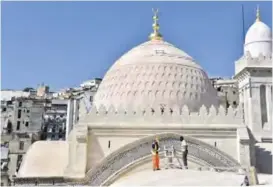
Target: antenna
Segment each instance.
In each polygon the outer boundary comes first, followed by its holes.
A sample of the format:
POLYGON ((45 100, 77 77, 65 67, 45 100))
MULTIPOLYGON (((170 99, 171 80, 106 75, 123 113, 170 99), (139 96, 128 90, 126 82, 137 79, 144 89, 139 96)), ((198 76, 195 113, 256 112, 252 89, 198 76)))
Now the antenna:
POLYGON ((244 13, 244 6, 242 3, 242 55, 244 55, 244 51, 245 37, 245 28, 244 13))
POLYGON ((245 29, 244 16, 244 7, 242 3, 242 28, 243 26, 242 31, 242 36, 243 40, 242 40, 244 44, 245 36, 245 29))

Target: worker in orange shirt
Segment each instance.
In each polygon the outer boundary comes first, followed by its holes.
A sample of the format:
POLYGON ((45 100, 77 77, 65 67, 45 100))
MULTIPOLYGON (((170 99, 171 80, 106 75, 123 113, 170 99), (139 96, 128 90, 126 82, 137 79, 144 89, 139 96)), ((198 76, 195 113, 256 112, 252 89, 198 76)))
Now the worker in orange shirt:
POLYGON ((153 141, 152 145, 152 149, 151 151, 152 155, 153 167, 154 172, 156 170, 160 170, 159 165, 159 150, 160 150, 159 146, 159 142, 157 138, 153 141))

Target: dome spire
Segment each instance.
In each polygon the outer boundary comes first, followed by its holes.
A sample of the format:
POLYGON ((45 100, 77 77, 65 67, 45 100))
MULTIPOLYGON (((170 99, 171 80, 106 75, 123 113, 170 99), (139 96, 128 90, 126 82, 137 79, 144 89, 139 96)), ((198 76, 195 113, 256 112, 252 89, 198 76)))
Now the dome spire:
POLYGON ((259 4, 258 6, 257 4, 256 15, 256 22, 257 22, 261 21, 260 14, 259 4))
POLYGON ((159 21, 158 14, 158 9, 152 9, 153 13, 154 13, 153 20, 154 21, 152 26, 153 28, 153 33, 151 33, 149 37, 151 41, 152 40, 162 40, 162 36, 159 32, 159 28, 158 19, 159 21))

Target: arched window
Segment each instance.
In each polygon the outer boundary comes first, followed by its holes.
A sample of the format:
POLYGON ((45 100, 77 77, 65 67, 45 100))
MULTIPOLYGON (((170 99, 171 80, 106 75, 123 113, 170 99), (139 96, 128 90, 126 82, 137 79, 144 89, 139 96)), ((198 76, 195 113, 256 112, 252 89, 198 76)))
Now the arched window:
POLYGON ((268 123, 267 112, 266 96, 266 89, 265 85, 261 85, 260 88, 260 99, 261 113, 262 127, 264 127, 264 125, 267 121, 268 123))

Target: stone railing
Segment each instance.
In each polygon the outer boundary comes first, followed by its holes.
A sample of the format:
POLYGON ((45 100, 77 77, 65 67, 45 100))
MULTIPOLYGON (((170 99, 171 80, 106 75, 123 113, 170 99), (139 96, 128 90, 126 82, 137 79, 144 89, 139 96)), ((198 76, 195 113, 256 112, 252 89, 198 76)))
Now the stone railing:
MULTIPOLYGON (((105 158, 99 164, 94 167, 86 174, 86 178, 84 179, 82 184, 87 184, 93 186, 106 185, 112 176, 118 177, 116 175, 117 172, 123 173, 122 170, 126 170, 130 168, 129 166, 130 164, 151 154, 150 152, 150 148, 153 141, 157 136, 160 140, 161 151, 164 145, 168 146, 173 145, 175 149, 180 150, 181 142, 179 141, 180 135, 172 133, 166 133, 153 136, 149 136, 129 144, 112 153, 105 158)), ((228 168, 232 168, 236 170, 241 167, 239 163, 228 155, 212 146, 190 137, 185 137, 185 139, 188 143, 189 151, 189 156, 201 161, 211 167, 228 168)))
POLYGON ((107 110, 103 105, 98 108, 94 106, 86 117, 79 121, 79 123, 88 124, 94 124, 109 123, 107 124, 116 123, 138 123, 138 124, 147 122, 152 124, 155 123, 166 123, 189 124, 243 124, 242 110, 240 106, 236 108, 229 107, 231 108, 226 109, 222 106, 216 109, 213 105, 208 109, 204 105, 200 108, 199 112, 190 112, 188 107, 185 105, 181 108, 177 106, 171 107, 164 107, 157 106, 144 109, 131 109, 115 108, 111 105, 107 110))

